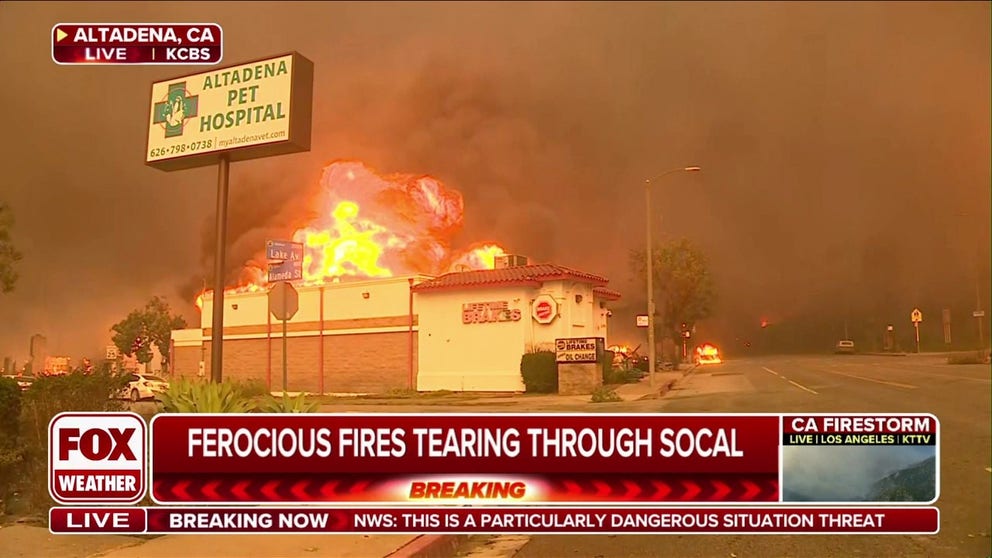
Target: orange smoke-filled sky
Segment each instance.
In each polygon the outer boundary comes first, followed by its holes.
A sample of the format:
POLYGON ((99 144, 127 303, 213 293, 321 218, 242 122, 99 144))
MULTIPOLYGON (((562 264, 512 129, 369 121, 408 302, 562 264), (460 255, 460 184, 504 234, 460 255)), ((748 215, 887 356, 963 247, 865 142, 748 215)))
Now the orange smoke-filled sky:
POLYGON ((268 238, 285 238, 308 223, 326 165, 340 159, 360 160, 379 172, 433 176, 464 197, 464 227, 451 240, 453 247, 489 239, 539 261, 551 261, 608 276, 624 297, 614 309, 615 333, 635 337, 634 316, 645 308, 641 284, 628 265, 628 250, 644 246, 643 179, 674 167, 697 163, 704 172, 666 178, 653 201, 657 236, 687 236, 703 246, 711 260, 721 301, 710 330, 718 346, 768 317, 777 326, 802 323, 815 347, 831 346, 847 315, 860 324, 890 320, 905 324, 914 305, 935 317, 946 304, 960 317, 975 304, 975 282, 989 286, 990 162, 990 4, 982 2, 770 3, 677 2, 665 3, 300 3, 0 2, 0 67, 9 82, 0 92, 5 133, 0 137, 1 199, 12 206, 17 222, 12 239, 25 255, 16 292, 0 296, 0 354, 25 359, 31 333, 45 333, 54 352, 100 354, 112 324, 157 293, 195 320, 194 296, 211 280, 216 170, 208 168, 166 173, 142 165, 149 84, 190 71, 182 67, 64 67, 50 60, 50 28, 60 22, 211 21, 223 25, 225 65, 295 50, 315 61, 312 152, 232 164, 228 272, 235 278, 268 238))

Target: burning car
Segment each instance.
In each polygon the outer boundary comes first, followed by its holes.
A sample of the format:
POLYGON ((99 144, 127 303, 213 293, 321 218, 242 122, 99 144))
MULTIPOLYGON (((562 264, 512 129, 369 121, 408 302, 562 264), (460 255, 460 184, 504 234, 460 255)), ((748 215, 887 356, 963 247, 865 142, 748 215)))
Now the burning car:
POLYGON ((696 347, 696 363, 701 365, 712 364, 718 364, 722 362, 719 350, 716 346, 708 343, 696 347))

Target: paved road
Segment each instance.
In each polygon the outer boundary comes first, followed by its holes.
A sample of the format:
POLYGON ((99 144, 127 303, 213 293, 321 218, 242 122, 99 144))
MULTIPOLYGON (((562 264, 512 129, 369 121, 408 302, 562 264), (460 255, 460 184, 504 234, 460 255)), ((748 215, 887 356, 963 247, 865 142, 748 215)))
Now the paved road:
POLYGON ((950 366, 931 356, 891 357, 778 357, 733 361, 699 370, 665 399, 651 402, 654 411, 671 412, 933 412, 942 422, 941 467, 941 532, 935 536, 615 536, 534 536, 515 554, 516 558, 648 557, 667 558, 863 557, 882 558, 963 557, 982 558, 992 555, 989 534, 992 517, 990 499, 992 442, 990 438, 990 367, 977 365, 950 366))

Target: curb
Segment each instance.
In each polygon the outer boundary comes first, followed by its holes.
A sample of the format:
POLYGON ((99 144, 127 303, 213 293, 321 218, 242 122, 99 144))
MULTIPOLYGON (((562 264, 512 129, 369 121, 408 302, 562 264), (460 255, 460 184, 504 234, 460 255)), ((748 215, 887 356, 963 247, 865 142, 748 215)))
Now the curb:
POLYGON ((455 550, 468 539, 468 535, 420 535, 405 544, 401 547, 383 558, 448 558, 454 555, 455 550))
POLYGON ((671 380, 659 388, 657 392, 648 394, 636 399, 638 401, 657 399, 663 398, 670 391, 683 379, 693 372, 699 365, 694 364, 684 371, 681 377, 671 380))

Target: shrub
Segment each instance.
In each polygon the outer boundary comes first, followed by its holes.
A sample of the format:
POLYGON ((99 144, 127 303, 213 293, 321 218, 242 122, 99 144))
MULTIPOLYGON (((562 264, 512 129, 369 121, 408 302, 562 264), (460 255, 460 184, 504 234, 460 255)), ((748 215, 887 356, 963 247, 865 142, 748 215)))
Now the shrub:
POLYGON ((124 403, 117 398, 129 379, 129 375, 113 375, 103 370, 89 374, 80 372, 38 378, 29 389, 21 394, 21 408, 18 438, 18 449, 20 453, 17 476, 5 488, 7 493, 19 492, 19 505, 23 506, 23 510, 40 513, 53 504, 47 490, 48 440, 48 426, 54 416, 62 411, 102 412, 123 410, 124 403))
POLYGON ((947 360, 948 364, 984 364, 986 361, 986 357, 983 351, 974 351, 972 352, 953 353, 948 355, 947 360))
POLYGON ((15 380, 8 378, 0 378, 0 448, 9 443, 16 444, 20 426, 19 424, 22 404, 21 390, 18 384, 15 380))
POLYGON ((260 380, 249 380, 245 381, 239 381, 234 384, 243 397, 250 398, 264 396, 270 396, 270 389, 268 388, 266 383, 260 380))
POLYGON ((621 366, 616 366, 611 368, 609 374, 604 373, 603 378, 603 383, 608 385, 629 384, 635 384, 640 381, 645 376, 644 372, 633 367, 626 363, 621 366))
POLYGON ((596 403, 611 402, 619 402, 623 400, 615 391, 606 386, 601 386, 595 390, 592 395, 592 402, 596 403))
POLYGON ((558 387, 558 373, 555 353, 550 351, 538 351, 524 354, 521 359, 521 375, 527 392, 534 393, 557 393, 558 387))
POLYGON ((308 402, 303 394, 296 397, 290 397, 284 394, 282 397, 274 397, 270 396, 265 402, 261 404, 258 410, 265 413, 312 413, 317 411, 319 407, 319 402, 308 402))
POLYGON ((600 355, 598 363, 602 371, 602 376, 604 383, 620 383, 616 382, 608 381, 608 379, 613 379, 616 375, 616 369, 613 365, 615 354, 613 351, 605 351, 600 355))
POLYGON ((251 411, 254 406, 250 399, 244 396, 235 384, 231 382, 225 382, 217 383, 205 381, 192 381, 181 377, 173 380, 170 384, 169 388, 161 397, 164 412, 173 413, 243 413, 251 411))
POLYGON ((0 378, 0 502, 7 501, 14 491, 14 482, 19 476, 18 469, 22 459, 22 451, 19 445, 19 440, 21 404, 21 391, 16 381, 8 378, 0 378))

